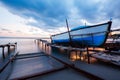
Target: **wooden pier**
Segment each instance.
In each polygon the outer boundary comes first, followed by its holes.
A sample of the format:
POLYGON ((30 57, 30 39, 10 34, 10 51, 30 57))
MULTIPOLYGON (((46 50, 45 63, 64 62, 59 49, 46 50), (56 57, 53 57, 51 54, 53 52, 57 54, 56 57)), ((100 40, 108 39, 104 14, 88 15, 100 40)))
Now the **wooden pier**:
POLYGON ((10 53, 10 49, 11 47, 16 48, 17 47, 17 43, 10 43, 6 44, 0 45, 0 48, 2 48, 2 55, 4 59, 5 57, 5 47, 7 47, 8 51, 8 55, 10 53))
MULTIPOLYGON (((68 47, 52 44, 45 40, 40 39, 40 40, 35 41, 40 44, 37 45, 41 44, 43 50, 40 52, 34 53, 30 53, 18 54, 18 52, 12 56, 8 60, 4 66, 0 69, 0 73, 2 74, 10 63, 12 63, 12 66, 13 68, 10 74, 9 73, 9 77, 7 77, 4 79, 11 80, 23 80, 28 79, 36 80, 36 76, 37 77, 39 78, 37 80, 41 79, 42 76, 50 75, 55 76, 51 74, 56 74, 57 76, 57 73, 61 72, 60 76, 63 75, 65 70, 69 73, 68 69, 69 70, 72 70, 70 74, 74 74, 72 77, 74 77, 75 74, 77 75, 86 79, 84 80, 102 80, 106 79, 105 75, 103 78, 103 74, 101 77, 102 72, 97 74, 91 71, 87 70, 89 66, 90 68, 88 69, 94 70, 94 68, 98 69, 98 66, 94 67, 91 68, 91 64, 87 64, 86 62, 85 66, 84 64, 77 64, 73 62, 72 62, 68 59, 59 57, 61 56, 56 56, 53 54, 46 53, 50 46, 51 47, 55 47, 60 49, 67 50, 68 54, 68 58, 73 50, 76 54, 77 55, 79 51, 81 57, 82 52, 86 52, 87 61, 89 63, 91 55, 89 52, 89 51, 93 51, 88 48, 80 48, 68 47), (79 65, 83 65, 83 66, 79 66, 79 65), (73 73, 74 71, 75 73, 73 73), (84 67, 84 70, 83 68, 84 67)), ((77 78, 77 80, 81 79, 82 78, 77 78)), ((72 78, 73 79, 69 79, 72 80, 75 78, 72 78)), ((45 79, 43 80, 47 80, 49 79, 45 79)), ((57 80, 57 79, 56 77, 55 80, 57 80)), ((70 77, 70 75, 67 76, 70 77)), ((62 80, 60 79, 58 79, 58 80, 62 80)), ((44 78, 46 78, 45 76, 44 78)))
POLYGON ((43 52, 38 53, 24 54, 18 54, 18 51, 14 56, 9 59, 9 60, 3 67, 0 71, 1 74, 7 66, 9 64, 12 62, 12 65, 13 63, 15 67, 14 68, 8 79, 13 80, 22 80, 34 78, 40 76, 46 75, 52 73, 61 71, 67 69, 71 69, 78 73, 79 74, 87 78, 87 79, 96 80, 103 80, 102 78, 98 76, 85 71, 80 69, 80 68, 77 67, 72 63, 68 61, 67 62, 56 57, 52 55, 47 54, 43 52), (32 67, 33 66, 35 67, 32 67))
POLYGON ((111 63, 115 65, 120 66, 120 60, 117 62, 112 60, 108 60, 104 58, 104 59, 99 57, 99 55, 97 56, 97 53, 100 53, 105 54, 109 56, 110 55, 112 58, 112 55, 109 54, 115 54, 117 53, 118 55, 119 53, 118 58, 120 54, 120 52, 109 51, 105 50, 104 51, 96 50, 95 51, 95 46, 93 49, 89 49, 89 47, 83 48, 76 48, 69 46, 67 47, 59 45, 49 43, 48 41, 40 39, 36 40, 43 46, 41 47, 45 49, 45 53, 46 51, 46 47, 48 46, 53 47, 64 50, 67 50, 68 54, 68 58, 70 58, 71 53, 74 51, 76 54, 76 59, 79 51, 79 56, 81 61, 82 53, 82 52, 86 52, 86 56, 87 62, 89 65, 91 60, 90 59, 91 57, 95 58, 99 60, 103 60, 102 61, 111 63), (90 54, 91 50, 94 54, 90 54), (95 53, 96 55, 96 56, 94 55, 95 53))

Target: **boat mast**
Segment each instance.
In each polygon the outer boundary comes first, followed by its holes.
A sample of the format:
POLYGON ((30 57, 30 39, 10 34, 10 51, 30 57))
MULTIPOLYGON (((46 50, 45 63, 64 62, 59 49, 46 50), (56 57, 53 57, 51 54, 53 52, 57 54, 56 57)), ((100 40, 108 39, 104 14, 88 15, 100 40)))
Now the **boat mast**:
POLYGON ((71 47, 72 42, 71 38, 70 31, 67 19, 66 20, 66 24, 68 32, 69 38, 69 42, 71 47))

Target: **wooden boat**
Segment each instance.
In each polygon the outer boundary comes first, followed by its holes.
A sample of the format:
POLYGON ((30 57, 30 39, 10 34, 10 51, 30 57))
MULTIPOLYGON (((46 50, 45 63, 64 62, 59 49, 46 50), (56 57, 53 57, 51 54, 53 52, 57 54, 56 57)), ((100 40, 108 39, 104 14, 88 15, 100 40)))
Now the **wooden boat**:
POLYGON ((51 38, 52 43, 55 44, 63 45, 67 46, 71 45, 69 46, 84 47, 88 46, 90 47, 94 47, 103 45, 105 42, 111 27, 112 22, 110 20, 109 22, 95 25, 89 26, 85 26, 81 27, 81 26, 70 30, 70 31, 65 32, 58 34, 52 35, 51 38))

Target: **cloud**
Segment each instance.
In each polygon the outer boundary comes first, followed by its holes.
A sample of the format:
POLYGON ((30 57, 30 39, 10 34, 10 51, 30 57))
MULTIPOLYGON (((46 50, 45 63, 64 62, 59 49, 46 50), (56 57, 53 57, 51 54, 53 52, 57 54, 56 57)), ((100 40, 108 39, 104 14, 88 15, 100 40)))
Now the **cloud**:
POLYGON ((18 30, 16 30, 16 33, 24 33, 22 31, 18 30))
POLYGON ((40 27, 41 26, 37 26, 42 23, 39 22, 42 22, 46 24, 44 26, 48 25, 50 27, 54 27, 60 23, 60 22, 64 21, 67 16, 69 12, 66 8, 67 7, 65 3, 64 5, 64 2, 60 0, 35 0, 35 1, 33 0, 29 0, 29 2, 25 0, 2 0, 2 3, 9 8, 9 12, 10 11, 14 14, 16 14, 20 16, 25 18, 29 18, 31 17, 37 21, 37 23, 34 22, 30 22, 27 24, 32 25, 40 27))
POLYGON ((113 0, 108 0, 104 3, 102 4, 104 4, 103 11, 104 12, 106 12, 106 16, 109 17, 110 16, 111 17, 120 19, 120 13, 119 15, 120 11, 120 0, 115 1, 113 0))
POLYGON ((39 30, 35 28, 32 28, 28 31, 31 32, 38 32, 39 30))
MULTIPOLYGON (((30 1, 24 0, 1 0, 2 5, 3 5, 12 13, 16 15, 18 15, 26 19, 28 21, 24 24, 41 28, 42 29, 47 31, 51 31, 52 33, 51 29, 59 29, 58 32, 60 29, 60 27, 66 26, 65 23, 65 19, 68 18, 70 27, 71 26, 77 26, 81 24, 84 24, 84 20, 85 21, 90 24, 91 23, 95 23, 104 21, 108 21, 110 18, 111 17, 118 22, 120 21, 120 10, 119 3, 120 5, 120 0, 115 1, 113 0, 78 0, 63 0, 65 1, 59 0, 28 0, 30 1)), ((120 23, 116 23, 118 27, 119 24, 120 26, 120 23)))
POLYGON ((11 30, 4 28, 0 28, 2 31, 11 31, 11 30))
POLYGON ((13 33, 13 31, 9 29, 4 28, 0 28, 0 29, 2 33, 5 32, 9 33, 13 33))
POLYGON ((74 3, 74 4, 77 8, 81 17, 85 19, 91 20, 96 18, 98 15, 99 13, 100 15, 99 11, 99 8, 98 3, 90 0, 76 0, 74 3))
POLYGON ((93 1, 89 0, 76 0, 74 3, 74 4, 78 9, 79 13, 82 17, 83 18, 84 18, 91 22, 94 22, 102 20, 108 20, 112 17, 114 19, 118 18, 119 20, 120 18, 120 13, 119 15, 120 11, 120 8, 119 3, 120 5, 120 0, 115 1, 113 0, 103 0, 105 1, 101 0, 91 0, 93 1))

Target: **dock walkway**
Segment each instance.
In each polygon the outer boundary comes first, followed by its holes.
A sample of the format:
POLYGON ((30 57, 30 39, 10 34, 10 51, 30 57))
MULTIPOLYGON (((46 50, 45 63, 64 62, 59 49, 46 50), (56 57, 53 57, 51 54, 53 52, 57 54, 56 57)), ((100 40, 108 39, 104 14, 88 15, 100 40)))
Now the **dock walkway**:
POLYGON ((65 68, 64 65, 63 65, 58 62, 57 62, 54 60, 49 59, 49 57, 44 54, 40 53, 34 53, 30 55, 30 54, 17 55, 14 62, 13 61, 14 67, 14 68, 9 78, 11 80, 15 80, 28 79, 32 77, 38 76, 39 74, 39 76, 50 72, 60 70, 65 68))
MULTIPOLYGON (((73 80, 74 79, 79 80, 81 78, 83 80, 87 80, 96 78, 96 77, 91 77, 87 75, 83 75, 83 73, 80 73, 76 72, 76 69, 75 72, 73 68, 72 71, 70 67, 74 66, 72 64, 72 63, 61 62, 61 60, 53 56, 45 54, 46 53, 41 52, 40 53, 36 53, 28 54, 17 55, 13 63, 14 67, 13 65, 13 69, 8 79, 9 80, 24 80, 22 79, 35 80, 40 79, 42 80, 43 75, 44 76, 49 75, 53 76, 52 75, 55 75, 60 76, 58 77, 54 76, 54 78, 52 79, 63 80, 66 78, 64 77, 68 78, 69 80, 73 80), (70 72, 69 74, 71 75, 64 75, 60 74, 59 73, 63 72, 62 73, 64 74, 68 72, 66 71, 70 72), (59 74, 57 74, 54 73, 58 73, 59 74), (71 77, 69 76, 72 75, 71 77), (63 77, 61 76, 65 76, 63 77), (75 77, 76 75, 76 79, 75 77)), ((103 80, 101 78, 97 78, 99 80, 103 80)), ((43 80, 47 80, 48 78, 44 79, 43 80)))

